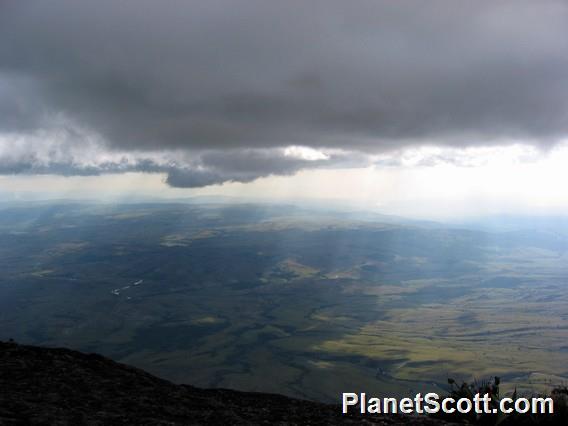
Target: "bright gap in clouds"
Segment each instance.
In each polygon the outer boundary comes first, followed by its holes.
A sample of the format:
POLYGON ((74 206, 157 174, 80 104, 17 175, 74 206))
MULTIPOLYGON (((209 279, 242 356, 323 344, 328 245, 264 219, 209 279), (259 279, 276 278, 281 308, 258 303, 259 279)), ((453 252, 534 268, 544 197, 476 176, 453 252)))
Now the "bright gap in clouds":
MULTIPOLYGON (((51 175, 23 176, 25 175, 0 176, 0 194, 10 199, 41 198, 87 198, 115 200, 140 197, 177 198, 197 196, 223 196, 238 197, 242 200, 291 201, 333 201, 349 207, 371 209, 386 213, 415 217, 441 218, 495 214, 568 214, 568 192, 565 184, 568 180, 568 143, 564 143, 549 151, 542 152, 530 146, 522 145, 460 149, 425 147, 372 157, 373 166, 354 168, 324 168, 301 171, 291 176, 270 176, 247 183, 228 183, 192 189, 172 188, 165 183, 165 175, 158 173, 130 173, 66 177, 51 175)), ((325 160, 326 153, 307 148, 290 147, 285 150, 285 155, 311 160, 325 160)))
POLYGON ((298 158, 307 161, 327 160, 331 157, 324 152, 312 148, 299 146, 289 146, 284 149, 284 156, 289 157, 298 158))

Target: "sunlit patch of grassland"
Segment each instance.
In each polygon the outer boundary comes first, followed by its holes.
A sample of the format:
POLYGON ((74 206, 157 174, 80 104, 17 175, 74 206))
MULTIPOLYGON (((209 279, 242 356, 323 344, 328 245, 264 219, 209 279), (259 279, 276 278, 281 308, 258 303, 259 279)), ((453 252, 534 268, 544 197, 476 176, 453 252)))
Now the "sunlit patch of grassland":
POLYGON ((42 278, 49 275, 54 273, 56 271, 52 269, 41 269, 43 270, 39 270, 31 272, 30 275, 34 277, 41 278, 42 278))
POLYGON ((390 284, 382 284, 378 283, 375 285, 369 285, 368 283, 360 282, 353 282, 344 286, 344 294, 361 294, 380 297, 382 302, 387 301, 383 298, 395 296, 398 300, 404 298, 406 295, 417 292, 416 286, 405 286, 390 284))
POLYGON ((331 369, 335 368, 335 363, 329 361, 317 360, 311 360, 307 361, 312 365, 319 369, 331 369))
POLYGON ((89 245, 89 243, 84 241, 78 241, 74 242, 69 242, 59 243, 47 249, 43 254, 47 256, 53 257, 58 256, 63 256, 75 252, 86 249, 89 245))
POLYGON ((180 247, 187 246, 188 242, 185 235, 178 234, 174 234, 172 235, 168 235, 163 237, 160 243, 161 246, 170 247, 180 247))
POLYGON ((526 384, 528 375, 535 372, 542 374, 559 376, 557 365, 566 365, 567 357, 565 348, 568 337, 568 320, 565 314, 566 300, 549 301, 546 294, 558 294, 558 288, 533 288, 528 286, 518 289, 491 289, 491 298, 482 297, 486 289, 480 289, 446 304, 418 304, 412 308, 394 308, 389 310, 383 320, 363 325, 355 331, 344 335, 337 339, 331 339, 312 345, 314 350, 328 353, 364 356, 378 360, 405 360, 389 370, 389 374, 399 379, 410 380, 417 377, 427 380, 443 380, 444 373, 461 374, 465 377, 506 376, 514 376, 517 384, 526 384), (538 302, 537 294, 543 300, 538 302))
POLYGON ((191 321, 192 324, 216 324, 223 323, 224 319, 218 317, 212 316, 206 316, 202 317, 196 318, 192 320, 191 321))
POLYGON ((336 323, 353 321, 353 318, 346 316, 342 315, 338 316, 334 316, 317 311, 310 315, 310 319, 316 321, 326 322, 327 323, 332 322, 336 323))
POLYGON ((336 270, 331 272, 327 274, 326 273, 326 278, 329 279, 333 280, 348 279, 358 279, 360 275, 359 270, 356 268, 348 268, 350 269, 336 270))
POLYGON ((286 271, 291 272, 299 278, 308 278, 319 273, 319 270, 315 268, 302 264, 297 261, 293 259, 287 259, 284 261, 279 263, 279 267, 286 271))
POLYGON ((219 231, 212 229, 205 229, 201 230, 167 235, 161 238, 160 245, 167 247, 181 247, 190 245, 193 240, 209 238, 216 237, 219 233, 219 231))

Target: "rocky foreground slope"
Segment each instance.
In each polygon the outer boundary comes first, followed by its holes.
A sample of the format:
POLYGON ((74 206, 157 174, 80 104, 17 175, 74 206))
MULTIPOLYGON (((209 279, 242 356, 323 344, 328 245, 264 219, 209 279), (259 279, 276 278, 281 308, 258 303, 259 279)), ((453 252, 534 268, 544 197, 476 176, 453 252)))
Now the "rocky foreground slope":
POLYGON ((269 394, 241 392, 221 389, 201 389, 185 385, 177 385, 149 374, 141 370, 118 363, 96 354, 86 354, 66 349, 58 349, 19 345, 13 342, 0 342, 0 424, 5 425, 127 425, 185 425, 190 424, 237 425, 260 424, 280 425, 287 424, 317 425, 372 424, 441 425, 446 423, 426 418, 383 416, 371 416, 363 418, 342 416, 340 407, 269 394))

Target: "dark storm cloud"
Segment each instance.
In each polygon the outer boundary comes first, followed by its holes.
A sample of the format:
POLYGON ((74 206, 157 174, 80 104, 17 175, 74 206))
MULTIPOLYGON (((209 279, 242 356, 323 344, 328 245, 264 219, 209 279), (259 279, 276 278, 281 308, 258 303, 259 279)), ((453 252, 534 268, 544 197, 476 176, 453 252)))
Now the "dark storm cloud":
POLYGON ((231 179, 247 181, 271 173, 285 174, 316 165, 282 156, 247 163, 248 170, 235 170, 238 159, 226 150, 260 150, 295 145, 365 152, 381 152, 425 143, 458 146, 495 144, 518 141, 548 146, 566 135, 568 128, 568 3, 561 1, 471 1, 449 0, 409 1, 238 1, 220 0, 196 1, 101 0, 93 2, 70 0, 21 1, 3 0, 0 4, 0 128, 5 132, 31 132, 48 125, 50 117, 62 117, 103 138, 109 150, 136 151, 179 150, 187 152, 216 151, 221 158, 199 155, 207 171, 181 168, 168 179, 173 184, 186 180, 208 183, 231 179))
POLYGON ((228 181, 249 182, 261 177, 273 175, 289 175, 306 168, 325 167, 329 164, 338 167, 349 165, 349 160, 340 154, 324 160, 318 160, 308 161, 284 155, 284 153, 271 150, 253 150, 245 149, 241 150, 209 152, 201 155, 198 167, 181 168, 175 167, 168 170, 167 183, 175 187, 198 187, 228 181))

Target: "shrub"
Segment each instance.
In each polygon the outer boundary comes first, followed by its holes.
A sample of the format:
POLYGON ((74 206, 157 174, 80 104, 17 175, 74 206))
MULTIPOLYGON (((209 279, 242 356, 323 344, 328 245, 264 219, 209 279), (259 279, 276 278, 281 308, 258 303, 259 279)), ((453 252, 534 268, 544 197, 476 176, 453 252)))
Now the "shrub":
MULTIPOLYGON (((534 425, 553 426, 560 425, 564 426, 568 424, 568 387, 564 386, 554 387, 549 395, 540 394, 524 395, 518 395, 516 389, 510 397, 514 400, 522 396, 529 398, 536 397, 553 398, 554 414, 534 414, 530 412, 523 414, 515 412, 508 414, 499 412, 495 414, 478 414, 473 411, 465 414, 455 412, 451 414, 439 413, 435 416, 450 421, 481 425, 502 426, 523 425, 530 426, 534 425)), ((491 398, 491 408, 499 409, 500 395, 500 377, 493 377, 487 380, 475 380, 471 383, 463 382, 459 384, 453 379, 447 379, 450 387, 448 396, 457 400, 466 398, 472 401, 476 394, 484 395, 488 393, 491 398)))

